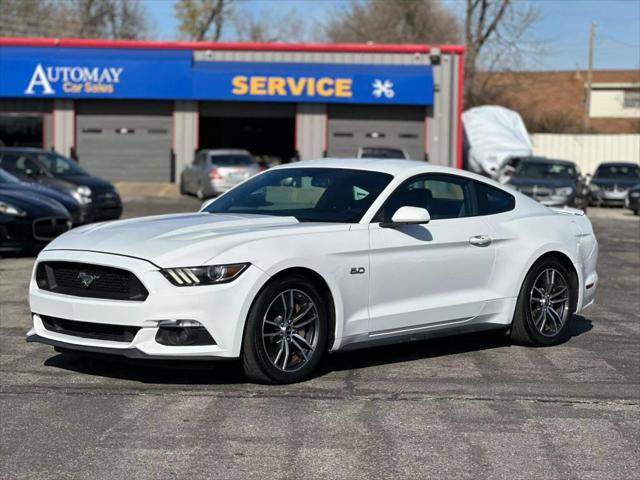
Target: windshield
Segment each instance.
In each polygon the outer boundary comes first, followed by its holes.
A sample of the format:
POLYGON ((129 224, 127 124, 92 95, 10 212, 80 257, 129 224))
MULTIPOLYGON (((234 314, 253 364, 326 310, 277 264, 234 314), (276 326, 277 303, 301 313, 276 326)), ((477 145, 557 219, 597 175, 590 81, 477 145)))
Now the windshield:
POLYGON ((89 174, 79 166, 77 162, 54 152, 47 152, 45 153, 39 153, 37 157, 53 175, 58 176, 85 175, 89 174))
POLYGON ((249 180, 230 191, 203 210, 212 213, 238 213, 283 216, 292 216, 302 222, 324 222, 355 223, 359 221, 375 200, 392 179, 391 175, 378 172, 330 168, 288 168, 271 170, 249 180))
POLYGON ((211 159, 211 163, 214 165, 226 167, 229 166, 250 166, 255 163, 252 157, 245 155, 214 155, 210 157, 211 159))
POLYGON ((363 158, 373 158, 396 159, 406 159, 403 151, 399 149, 391 148, 384 148, 366 147, 362 149, 360 157, 363 158))
POLYGON ((20 180, 19 180, 15 177, 4 170, 0 168, 0 184, 7 183, 20 183, 20 180))
POLYGON ((600 178, 621 178, 619 177, 636 179, 640 178, 640 167, 637 165, 621 165, 602 165, 598 167, 594 176, 600 178))
POLYGON ((531 162, 521 161, 516 170, 514 176, 535 179, 547 179, 551 180, 556 179, 572 179, 576 177, 576 170, 572 165, 561 163, 553 163, 531 162))

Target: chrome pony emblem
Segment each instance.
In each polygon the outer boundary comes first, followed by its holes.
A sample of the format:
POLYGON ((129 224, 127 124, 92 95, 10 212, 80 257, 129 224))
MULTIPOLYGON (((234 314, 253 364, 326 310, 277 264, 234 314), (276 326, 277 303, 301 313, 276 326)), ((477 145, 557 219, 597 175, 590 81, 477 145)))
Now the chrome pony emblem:
POLYGON ((94 275, 83 272, 79 272, 77 277, 81 282, 83 286, 88 288, 94 281, 100 278, 100 276, 98 275, 94 275))

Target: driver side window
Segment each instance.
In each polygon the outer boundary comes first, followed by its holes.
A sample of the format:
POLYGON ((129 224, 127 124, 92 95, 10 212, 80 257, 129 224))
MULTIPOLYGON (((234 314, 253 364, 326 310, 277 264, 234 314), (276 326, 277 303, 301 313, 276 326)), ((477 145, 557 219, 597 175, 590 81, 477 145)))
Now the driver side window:
POLYGON ((472 181, 452 175, 427 174, 412 178, 400 186, 390 197, 382 208, 382 215, 378 215, 379 221, 389 221, 398 209, 404 206, 424 208, 428 211, 432 219, 447 219, 468 217, 474 215, 474 193, 472 181))

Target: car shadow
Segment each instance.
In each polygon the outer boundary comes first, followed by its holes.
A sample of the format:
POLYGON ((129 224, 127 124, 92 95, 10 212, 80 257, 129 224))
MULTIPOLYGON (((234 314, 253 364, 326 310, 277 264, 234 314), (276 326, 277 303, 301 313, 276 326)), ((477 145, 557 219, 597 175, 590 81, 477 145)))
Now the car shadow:
MULTIPOLYGON (((238 361, 172 361, 134 360, 108 355, 73 352, 64 352, 51 357, 44 362, 45 366, 54 367, 87 375, 138 382, 146 384, 177 385, 199 385, 242 384, 247 382, 238 361)), ((455 355, 512 346, 510 339, 504 330, 492 331, 436 338, 385 346, 366 348, 344 352, 337 352, 327 357, 316 371, 312 378, 321 377, 331 372, 336 372, 455 355)), ((569 340, 588 332, 593 328, 592 321, 575 314, 570 325, 569 340)))

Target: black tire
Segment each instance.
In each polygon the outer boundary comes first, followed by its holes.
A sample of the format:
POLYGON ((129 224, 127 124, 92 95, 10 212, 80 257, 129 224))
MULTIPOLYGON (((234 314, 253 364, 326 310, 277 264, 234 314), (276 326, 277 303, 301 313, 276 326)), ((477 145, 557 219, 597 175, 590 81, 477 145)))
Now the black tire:
MULTIPOLYGON (((560 344, 567 340, 570 328, 570 324, 577 300, 577 288, 575 275, 566 268, 564 264, 554 257, 547 257, 537 262, 529 271, 520 290, 510 333, 511 341, 516 344, 540 347, 560 344), (560 316, 554 308, 555 315, 549 314, 548 309, 552 308, 549 302, 551 296, 554 302, 564 297, 555 296, 561 291, 560 287, 550 289, 549 296, 533 289, 537 281, 544 280, 543 276, 548 271, 555 271, 561 275, 558 280, 563 279, 566 285, 567 300, 560 316), (539 297, 544 298, 539 302, 534 299, 539 297), (540 319, 536 324, 534 320, 534 311, 536 319, 540 319), (558 323, 560 327, 552 330, 558 323), (563 321, 558 322, 556 317, 563 321), (545 305, 548 305, 545 312, 545 305), (538 328, 542 324, 542 329, 538 328)), ((555 303, 553 307, 558 307, 555 303)))
POLYGON ((187 193, 185 189, 184 188, 184 183, 182 179, 181 178, 179 189, 181 195, 187 195, 187 193))
MULTIPOLYGON (((321 295, 313 284, 306 277, 299 275, 289 275, 276 279, 267 285, 257 296, 249 312, 245 328, 241 358, 244 371, 247 378, 258 383, 277 384, 295 383, 309 377, 317 367, 327 349, 328 327, 328 311, 321 295), (318 320, 313 322, 313 350, 305 354, 309 357, 300 366, 292 370, 283 369, 274 365, 272 350, 270 358, 269 347, 276 349, 277 338, 272 339, 263 337, 263 321, 275 306, 276 300, 280 299, 290 291, 300 292, 301 298, 307 297, 314 305, 318 320)), ((296 353, 298 361, 302 361, 302 354, 296 353)), ((293 359, 294 353, 293 346, 290 342, 291 353, 293 359)), ((296 312, 294 307, 294 315, 298 315, 302 308, 296 312)), ((285 344, 280 345, 281 350, 285 344)), ((286 356, 282 362, 287 361, 286 356)), ((275 363, 279 363, 277 357, 275 363)))

